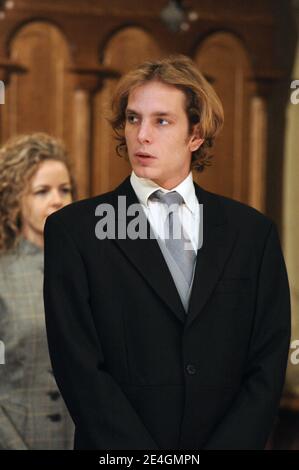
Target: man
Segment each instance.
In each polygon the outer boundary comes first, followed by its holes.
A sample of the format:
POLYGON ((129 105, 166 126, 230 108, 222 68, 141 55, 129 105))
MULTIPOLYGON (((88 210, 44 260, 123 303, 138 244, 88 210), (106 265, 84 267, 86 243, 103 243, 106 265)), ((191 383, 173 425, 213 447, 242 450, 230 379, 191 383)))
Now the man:
POLYGON ((211 146, 223 122, 222 107, 214 91, 187 57, 177 56, 143 64, 121 79, 114 98, 112 124, 118 135, 118 151, 127 153, 133 174, 112 192, 70 205, 47 218, 45 234, 45 304, 49 346, 56 379, 76 426, 75 449, 263 449, 276 415, 283 384, 288 353, 290 332, 289 291, 285 267, 275 226, 268 218, 246 205, 205 191, 192 181, 191 166, 203 170, 207 162, 207 149, 211 146), (129 229, 135 214, 123 211, 123 199, 128 209, 138 202, 152 236, 133 237, 130 230, 120 236, 118 228, 124 225, 129 229), (116 217, 111 226, 108 218, 101 224, 111 207, 116 217), (180 229, 181 237, 174 236, 175 227, 180 229), (105 224, 109 226, 106 238, 103 234, 105 224))

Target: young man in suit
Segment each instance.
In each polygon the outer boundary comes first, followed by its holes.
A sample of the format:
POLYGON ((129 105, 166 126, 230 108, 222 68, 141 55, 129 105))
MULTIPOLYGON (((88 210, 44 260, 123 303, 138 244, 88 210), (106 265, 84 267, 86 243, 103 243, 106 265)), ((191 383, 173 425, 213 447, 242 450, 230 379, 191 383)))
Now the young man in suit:
POLYGON ((207 162, 207 148, 211 147, 223 121, 222 106, 214 91, 190 60, 182 56, 174 56, 160 61, 144 63, 121 79, 114 98, 112 124, 118 135, 118 151, 128 155, 133 173, 114 191, 69 206, 48 217, 45 232, 45 305, 49 347, 56 379, 76 426, 75 449, 263 449, 276 415, 284 379, 289 347, 290 329, 289 291, 286 271, 276 229, 271 220, 248 206, 204 190, 192 181, 191 167, 203 170, 207 162), (139 204, 142 209, 139 214, 152 236, 132 236, 133 204, 139 204), (119 226, 128 228, 125 236, 118 231, 119 226), (110 213, 104 224, 99 216, 110 213), (104 227, 110 225, 107 236, 103 236, 104 227), (116 217, 111 226, 111 213, 116 217), (178 228, 181 236, 173 235, 178 228))

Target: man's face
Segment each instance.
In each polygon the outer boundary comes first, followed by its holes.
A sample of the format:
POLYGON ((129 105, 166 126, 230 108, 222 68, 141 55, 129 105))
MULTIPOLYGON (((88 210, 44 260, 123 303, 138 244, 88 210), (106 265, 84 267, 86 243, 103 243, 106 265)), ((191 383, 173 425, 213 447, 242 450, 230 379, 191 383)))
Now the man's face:
POLYGON ((203 142, 194 132, 190 135, 187 115, 185 109, 185 96, 183 92, 175 87, 156 81, 151 81, 134 89, 129 94, 126 112, 125 135, 129 159, 132 167, 137 176, 150 179, 162 187, 170 189, 176 186, 187 177, 190 171, 191 155, 203 142))

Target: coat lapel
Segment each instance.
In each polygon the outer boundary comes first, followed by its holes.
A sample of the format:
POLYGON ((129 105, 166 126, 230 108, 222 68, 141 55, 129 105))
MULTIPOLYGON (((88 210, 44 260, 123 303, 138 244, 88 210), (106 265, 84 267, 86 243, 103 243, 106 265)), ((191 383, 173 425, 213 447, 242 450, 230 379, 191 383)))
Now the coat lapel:
MULTIPOLYGON (((194 277, 188 312, 187 316, 171 275, 158 244, 155 239, 142 239, 138 238, 134 240, 128 237, 114 239, 115 242, 126 257, 133 264, 140 274, 162 300, 172 311, 181 322, 185 323, 186 329, 199 316, 212 293, 221 275, 227 260, 232 250, 237 237, 237 231, 227 220, 222 206, 218 197, 204 190, 195 184, 196 193, 199 203, 203 204, 203 245, 198 251, 194 277)), ((130 183, 129 176, 114 192, 114 205, 117 216, 118 196, 125 196, 127 209, 131 204, 138 204, 138 199, 130 183)), ((148 235, 150 226, 143 211, 148 235)), ((127 216, 126 225, 131 221, 127 216)))
POLYGON ((185 327, 189 327, 192 323, 200 314, 207 301, 212 294, 217 282, 221 275, 227 260, 233 248, 237 235, 236 229, 230 224, 226 218, 224 210, 218 197, 204 190, 195 184, 196 193, 199 203, 203 204, 203 220, 200 222, 203 223, 203 242, 202 246, 198 251, 194 277, 187 318, 185 327))
MULTIPOLYGON (((133 240, 127 236, 124 238, 117 238, 114 240, 123 253, 139 272, 145 280, 162 300, 172 311, 181 322, 185 322, 186 314, 173 280, 156 239, 142 239, 138 238, 133 240)), ((130 179, 128 177, 114 192, 114 206, 116 210, 116 214, 119 216, 117 209, 118 207, 119 196, 125 196, 126 204, 127 209, 132 204, 138 204, 138 199, 130 183, 130 179)), ((150 232, 150 225, 144 213, 142 212, 145 219, 144 223, 146 224, 148 235, 150 232)), ((126 225, 135 217, 127 217, 126 225)))

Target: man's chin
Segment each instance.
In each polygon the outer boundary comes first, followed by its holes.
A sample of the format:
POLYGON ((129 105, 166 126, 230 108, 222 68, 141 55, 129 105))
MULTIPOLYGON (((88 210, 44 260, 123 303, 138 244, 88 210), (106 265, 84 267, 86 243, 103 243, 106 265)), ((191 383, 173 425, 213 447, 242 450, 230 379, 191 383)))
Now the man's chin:
POLYGON ((142 178, 153 179, 157 178, 157 172, 153 170, 153 168, 148 167, 150 166, 141 166, 137 165, 139 166, 133 167, 134 174, 135 173, 138 177, 142 178))

